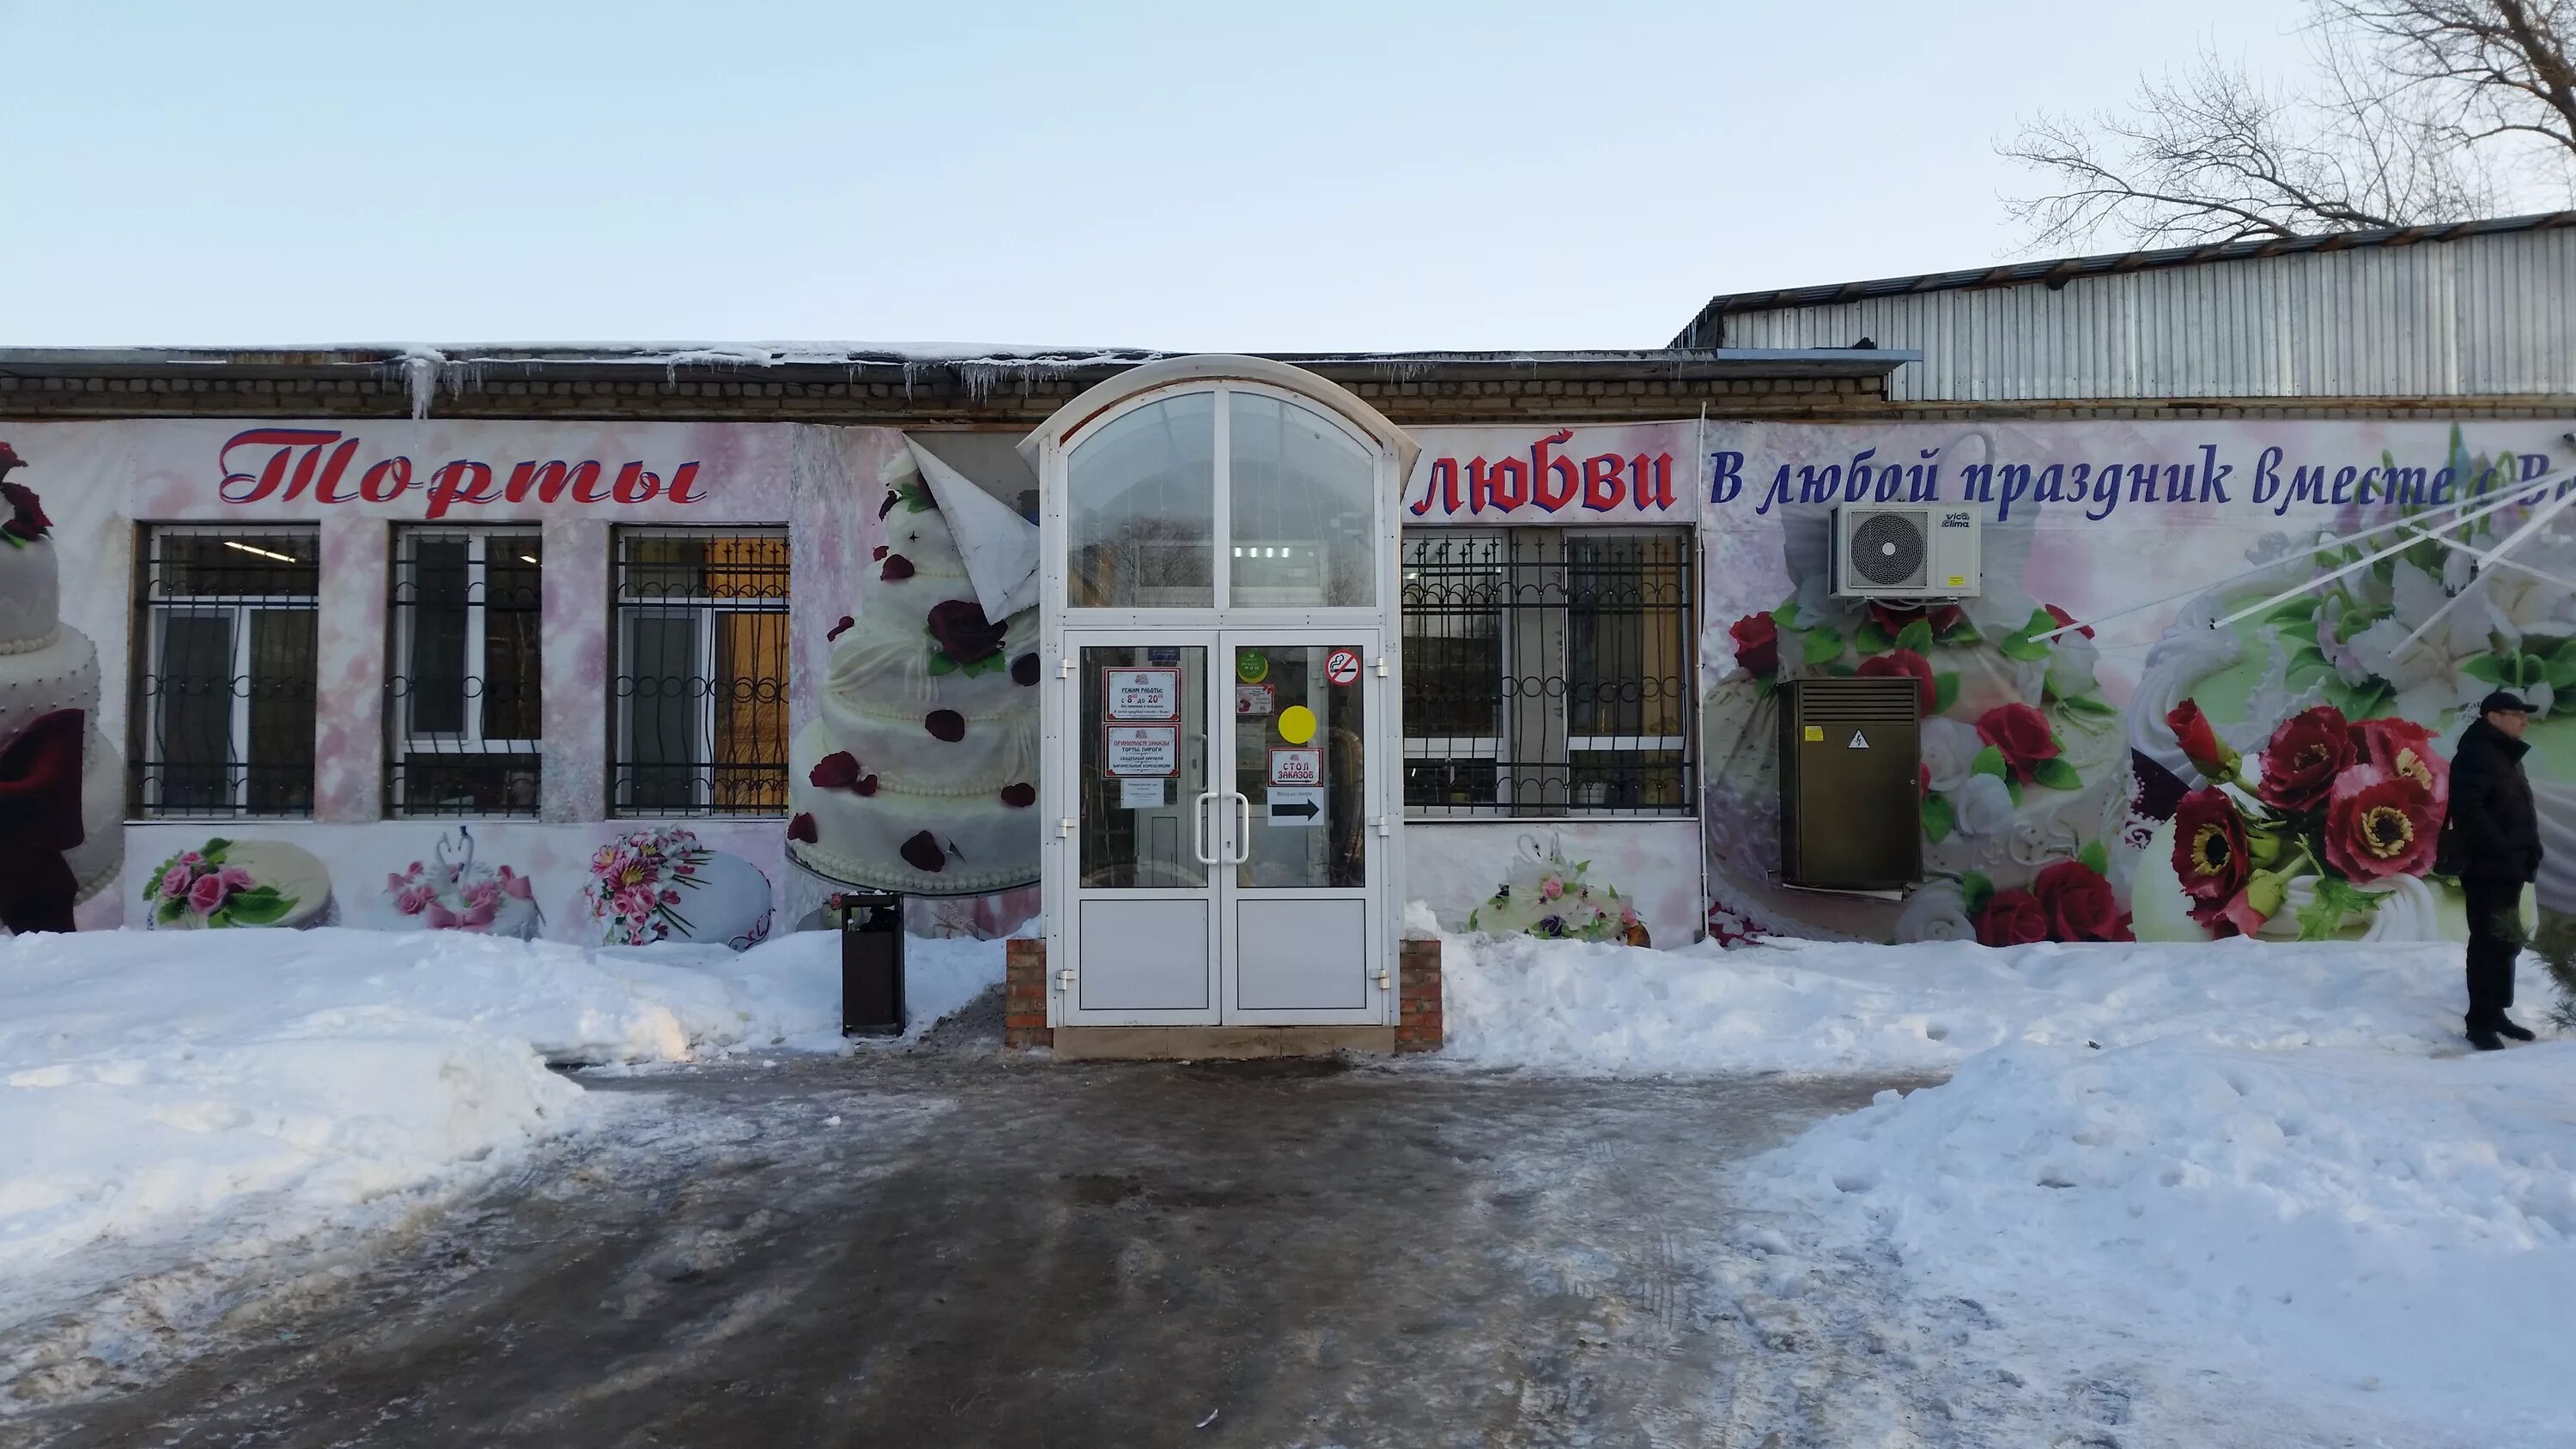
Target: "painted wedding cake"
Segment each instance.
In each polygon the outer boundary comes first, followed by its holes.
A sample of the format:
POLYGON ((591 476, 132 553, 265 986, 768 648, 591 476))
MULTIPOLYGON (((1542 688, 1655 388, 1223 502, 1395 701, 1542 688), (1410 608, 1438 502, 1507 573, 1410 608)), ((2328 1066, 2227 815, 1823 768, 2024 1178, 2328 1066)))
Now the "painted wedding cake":
POLYGON ((12 826, 12 831, 48 835, 70 873, 74 901, 86 901, 114 883, 123 861, 123 767, 119 754, 97 727, 101 688, 97 649, 86 635, 60 623, 60 568, 48 521, 33 490, 4 480, 22 462, 7 444, 0 447, 0 590, 0 759, 10 760, 10 785, 26 788, 25 806, 46 820, 12 826), (49 785, 38 776, 59 769, 64 778, 49 785), (79 741, 77 767, 71 764, 73 738, 79 741))
MULTIPOLYGON (((1036 610, 1025 607, 997 622, 988 618, 951 522, 912 453, 898 454, 882 475, 887 543, 876 551, 858 615, 837 622, 817 718, 798 733, 792 750, 789 855, 797 864, 829 880, 853 886, 934 895, 982 894, 1028 884, 1038 874, 1039 665, 1036 610)), ((991 501, 951 493, 951 505, 991 501)))
POLYGON ((146 905, 146 926, 151 929, 312 928, 338 924, 338 911, 327 868, 318 857, 298 846, 278 840, 236 840, 213 836, 196 849, 182 851, 162 861, 142 884, 140 893, 146 905))

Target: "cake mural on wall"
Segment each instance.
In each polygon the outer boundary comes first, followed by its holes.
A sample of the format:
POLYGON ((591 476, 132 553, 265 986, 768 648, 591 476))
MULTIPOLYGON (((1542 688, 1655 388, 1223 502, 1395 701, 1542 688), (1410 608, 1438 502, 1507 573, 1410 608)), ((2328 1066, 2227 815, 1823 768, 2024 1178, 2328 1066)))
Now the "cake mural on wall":
POLYGON ((147 906, 146 926, 153 929, 306 928, 336 924, 337 912, 326 866, 310 852, 283 841, 210 838, 197 848, 176 853, 160 862, 140 891, 147 906))
POLYGON ((544 915, 535 902, 532 880, 509 865, 478 864, 470 827, 459 825, 453 847, 444 835, 434 842, 430 862, 412 861, 404 872, 389 872, 375 916, 379 928, 392 930, 452 930, 530 940, 538 938, 544 915))
POLYGON ((1039 742, 1035 526, 937 458, 909 443, 881 472, 887 543, 878 549, 858 613, 838 620, 816 718, 798 733, 792 752, 788 857, 806 871, 841 885, 928 895, 979 895, 1026 885, 1038 877, 1037 793, 1039 742))
POLYGON ((101 684, 96 646, 85 634, 60 623, 60 567, 48 520, 36 491, 7 477, 26 464, 8 443, 0 442, 0 576, 0 924, 13 933, 73 930, 73 908, 113 885, 123 864, 123 770, 120 756, 97 727, 101 684))
POLYGON ((1985 596, 1914 609, 1826 596, 1826 517, 1790 517, 1790 597, 1726 629, 1736 667, 1710 687, 1703 712, 1712 915, 1786 933, 2014 945, 2040 941, 2269 939, 2395 942, 2466 939, 2465 899, 2434 864, 2453 748, 2485 692, 2508 688, 2534 705, 2528 767, 2548 853, 2523 913, 2576 911, 2576 719, 2555 708, 2559 692, 2576 688, 2576 595, 2551 581, 2576 575, 2576 530, 2563 526, 2516 543, 2512 567, 2486 567, 2438 535, 2488 554, 2530 519, 2544 495, 2514 498, 2515 457, 2475 455, 2455 428, 2438 466, 2461 497, 2505 505, 2463 526, 2416 505, 2341 508, 2296 531, 2264 531, 2236 560, 2209 556, 2202 526, 2138 536, 2149 577, 2231 575, 2186 601, 2148 653, 2126 701, 2114 705, 2097 680, 2098 655, 2072 610, 2024 591, 2033 531, 2019 518, 1985 527, 1985 596), (1801 673, 1905 675, 1923 690, 1919 807, 1927 878, 1900 906, 1779 891, 1767 878, 1777 858, 1776 687, 1801 673), (2386 524, 2423 519, 2401 550, 2386 524))
POLYGON ((662 827, 628 832, 594 852, 579 912, 590 921, 594 939, 605 945, 646 945, 668 941, 726 945, 739 952, 768 939, 774 919, 773 891, 769 879, 746 859, 705 846, 692 831, 679 827, 662 827))
POLYGON ((1831 516, 1802 509, 1783 523, 1792 592, 1767 612, 1739 617, 1726 631, 1737 667, 1711 688, 1703 712, 1703 743, 1709 765, 1712 922, 1799 933, 1871 935, 1900 941, 1974 939, 1991 945, 2132 939, 2114 854, 2125 818, 2125 748, 2119 710, 2102 695, 2092 631, 2060 604, 2033 599, 2023 588, 2033 531, 2019 519, 1983 530, 1984 593, 1955 603, 1912 605, 1830 596, 1831 516), (1875 903, 1776 890, 1768 881, 1777 857, 1777 690, 1782 681, 1810 675, 1900 677, 1916 682, 1922 711, 1919 813, 1927 878, 1888 923, 1875 903))
MULTIPOLYGON (((2448 801, 2448 760, 2480 697, 2503 687, 2533 705, 2527 762, 2548 854, 2522 911, 2576 911, 2576 722, 2555 708, 2558 691, 2576 688, 2576 597, 2550 580, 2576 574, 2576 541, 2562 528, 2519 542, 2512 567, 2485 569, 2433 533, 2488 552, 2529 518, 2539 494, 2464 525, 2426 524, 2401 552, 2364 564, 2393 540, 2383 536, 2318 548, 2316 539, 2269 533, 2245 557, 2257 570, 2191 599, 2150 652, 2127 719, 2133 778, 2127 838, 2137 857, 2130 895, 2141 939, 2192 940, 2239 934, 2286 940, 2465 941, 2465 900, 2457 882, 2436 873, 2435 852, 2448 801), (2221 629, 2212 622, 2297 588, 2291 597, 2221 629)), ((2444 463, 2465 496, 2508 498, 2514 470, 2471 452, 2456 427, 2444 463)), ((2319 533, 2333 539, 2386 520, 2354 511, 2319 533)))

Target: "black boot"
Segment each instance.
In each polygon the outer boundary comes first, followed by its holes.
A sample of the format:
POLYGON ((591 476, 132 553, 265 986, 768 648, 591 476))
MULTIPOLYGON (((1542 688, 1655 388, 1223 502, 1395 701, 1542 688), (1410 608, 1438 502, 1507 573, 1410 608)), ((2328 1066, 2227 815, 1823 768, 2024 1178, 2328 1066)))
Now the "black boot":
POLYGON ((2490 1025, 2494 1031, 2515 1041, 2528 1042, 2536 1040, 2536 1034, 2527 1028, 2499 1013, 2491 1020, 2490 1025))
POLYGON ((2504 1049, 2504 1043, 2500 1038, 2495 1027, 2484 1024, 2472 1024, 2467 1028, 2466 1037, 2474 1049, 2481 1051, 2498 1051, 2504 1049))

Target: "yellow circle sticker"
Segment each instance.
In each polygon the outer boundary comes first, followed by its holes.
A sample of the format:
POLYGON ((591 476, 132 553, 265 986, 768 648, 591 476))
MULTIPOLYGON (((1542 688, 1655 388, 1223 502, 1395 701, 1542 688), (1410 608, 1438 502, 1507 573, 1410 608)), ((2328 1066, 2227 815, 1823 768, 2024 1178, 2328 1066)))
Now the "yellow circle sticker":
POLYGON ((1277 719, 1277 729, 1282 738, 1292 744, 1303 744, 1312 739, 1317 727, 1316 717, 1309 707, 1297 705, 1282 711, 1277 719))

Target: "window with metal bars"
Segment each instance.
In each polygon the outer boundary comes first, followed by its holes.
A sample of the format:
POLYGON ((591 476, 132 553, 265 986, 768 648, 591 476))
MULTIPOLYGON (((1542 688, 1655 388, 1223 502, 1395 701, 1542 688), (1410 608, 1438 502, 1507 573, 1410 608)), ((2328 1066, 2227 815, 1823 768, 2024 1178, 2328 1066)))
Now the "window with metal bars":
POLYGON ((133 801, 146 817, 310 816, 313 796, 317 670, 318 538, 314 527, 277 524, 236 527, 145 525, 137 558, 137 638, 140 647, 131 717, 133 801))
POLYGON ((1406 806, 1417 817, 1688 815, 1694 796, 1692 548, 1687 530, 1617 531, 1515 529, 1499 531, 1415 531, 1404 535, 1401 614, 1406 806))
POLYGON ((615 531, 611 804, 618 815, 784 814, 786 804, 789 546, 784 529, 702 529, 633 527, 615 531))
POLYGON ((387 803, 397 816, 475 815, 534 818, 539 809, 541 726, 542 543, 537 531, 416 526, 396 530, 388 617, 393 655, 387 683, 387 803))

